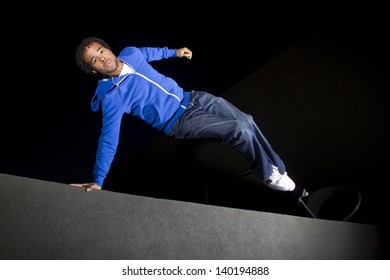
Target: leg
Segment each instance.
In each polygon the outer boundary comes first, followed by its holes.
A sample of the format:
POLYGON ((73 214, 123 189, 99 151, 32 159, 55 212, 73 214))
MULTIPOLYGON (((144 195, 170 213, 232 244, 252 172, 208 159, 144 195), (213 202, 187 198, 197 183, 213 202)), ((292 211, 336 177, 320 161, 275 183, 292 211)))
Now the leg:
POLYGON ((202 138, 208 138, 219 139, 224 143, 229 145, 243 155, 249 164, 250 169, 256 177, 263 181, 267 180, 271 175, 273 171, 273 166, 277 166, 281 174, 285 173, 285 166, 283 162, 275 152, 254 121, 251 115, 242 112, 226 100, 220 97, 217 97, 205 92, 192 92, 190 102, 187 109, 175 125, 170 135, 179 139, 202 138))

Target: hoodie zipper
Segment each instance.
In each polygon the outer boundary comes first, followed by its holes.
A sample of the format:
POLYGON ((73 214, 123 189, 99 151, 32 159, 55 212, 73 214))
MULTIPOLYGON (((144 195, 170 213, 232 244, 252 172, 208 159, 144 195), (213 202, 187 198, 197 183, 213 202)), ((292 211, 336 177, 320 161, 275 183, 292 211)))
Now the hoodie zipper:
POLYGON ((115 77, 111 77, 111 79, 115 86, 118 87, 123 81, 125 79, 130 75, 133 74, 137 75, 143 78, 156 86, 162 90, 166 94, 175 98, 180 102, 181 102, 180 98, 175 95, 176 94, 171 93, 166 90, 160 85, 142 74, 135 71, 134 68, 126 63, 130 68, 132 70, 131 72, 124 75, 123 76, 116 84, 113 78, 115 77))

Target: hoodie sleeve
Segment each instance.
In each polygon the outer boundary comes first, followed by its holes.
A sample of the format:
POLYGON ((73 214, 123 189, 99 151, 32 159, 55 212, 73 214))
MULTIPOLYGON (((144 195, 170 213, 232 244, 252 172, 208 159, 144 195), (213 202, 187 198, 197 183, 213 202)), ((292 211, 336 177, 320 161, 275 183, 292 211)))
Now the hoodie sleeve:
POLYGON ((139 49, 144 56, 147 62, 155 61, 172 57, 176 57, 176 49, 170 49, 166 47, 161 48, 157 48, 143 47, 144 48, 139 48, 139 49))
POLYGON ((116 153, 117 148, 119 140, 120 128, 122 116, 123 115, 119 109, 112 107, 107 108, 103 105, 103 120, 102 125, 101 134, 98 141, 98 145, 95 162, 93 173, 93 182, 97 184, 102 187, 107 174, 109 171, 112 162, 116 153))

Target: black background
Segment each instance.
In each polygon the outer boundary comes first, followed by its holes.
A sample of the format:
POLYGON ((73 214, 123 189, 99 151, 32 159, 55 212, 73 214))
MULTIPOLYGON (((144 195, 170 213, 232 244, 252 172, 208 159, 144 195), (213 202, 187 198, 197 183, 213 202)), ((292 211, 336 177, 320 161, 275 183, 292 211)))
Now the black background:
MULTIPOLYGON (((323 5, 297 7, 259 7, 252 5, 227 7, 222 5, 213 11, 206 5, 177 4, 170 7, 134 7, 127 8, 92 6, 82 9, 64 7, 41 16, 37 14, 32 18, 23 18, 23 25, 4 35, 3 54, 4 58, 2 104, 2 129, 0 172, 45 180, 67 183, 90 182, 101 121, 99 113, 93 113, 90 108, 90 101, 96 86, 95 78, 81 72, 75 64, 74 55, 77 46, 85 36, 100 36, 109 43, 115 54, 128 45, 143 46, 166 46, 173 48, 186 46, 193 51, 193 59, 163 61, 155 66, 159 71, 177 80, 184 89, 204 90, 219 95, 258 68, 310 33, 333 19, 346 18, 362 23, 359 27, 371 33, 372 38, 388 46, 387 16, 380 7, 346 7, 323 5)), ((128 145, 123 146, 114 161, 121 163, 157 136, 155 131, 135 120, 132 135, 123 135, 129 140, 128 145)), ((367 174, 367 176, 383 176, 386 181, 386 174, 367 174)), ((387 170, 386 166, 381 166, 380 170, 387 170)))

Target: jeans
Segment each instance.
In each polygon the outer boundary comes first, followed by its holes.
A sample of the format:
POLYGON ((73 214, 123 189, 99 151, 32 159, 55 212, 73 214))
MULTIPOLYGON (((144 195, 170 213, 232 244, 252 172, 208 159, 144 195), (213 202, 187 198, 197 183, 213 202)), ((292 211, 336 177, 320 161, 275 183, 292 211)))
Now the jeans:
POLYGON ((187 108, 183 114, 175 124, 170 133, 174 138, 181 139, 206 138, 213 139, 219 139, 222 143, 230 145, 234 149, 238 151, 247 161, 250 169, 254 176, 263 181, 267 180, 271 175, 273 169, 273 165, 278 167, 281 174, 285 173, 285 166, 283 162, 273 149, 254 121, 252 116, 243 112, 222 97, 218 97, 203 91, 192 91, 190 100, 187 108))

